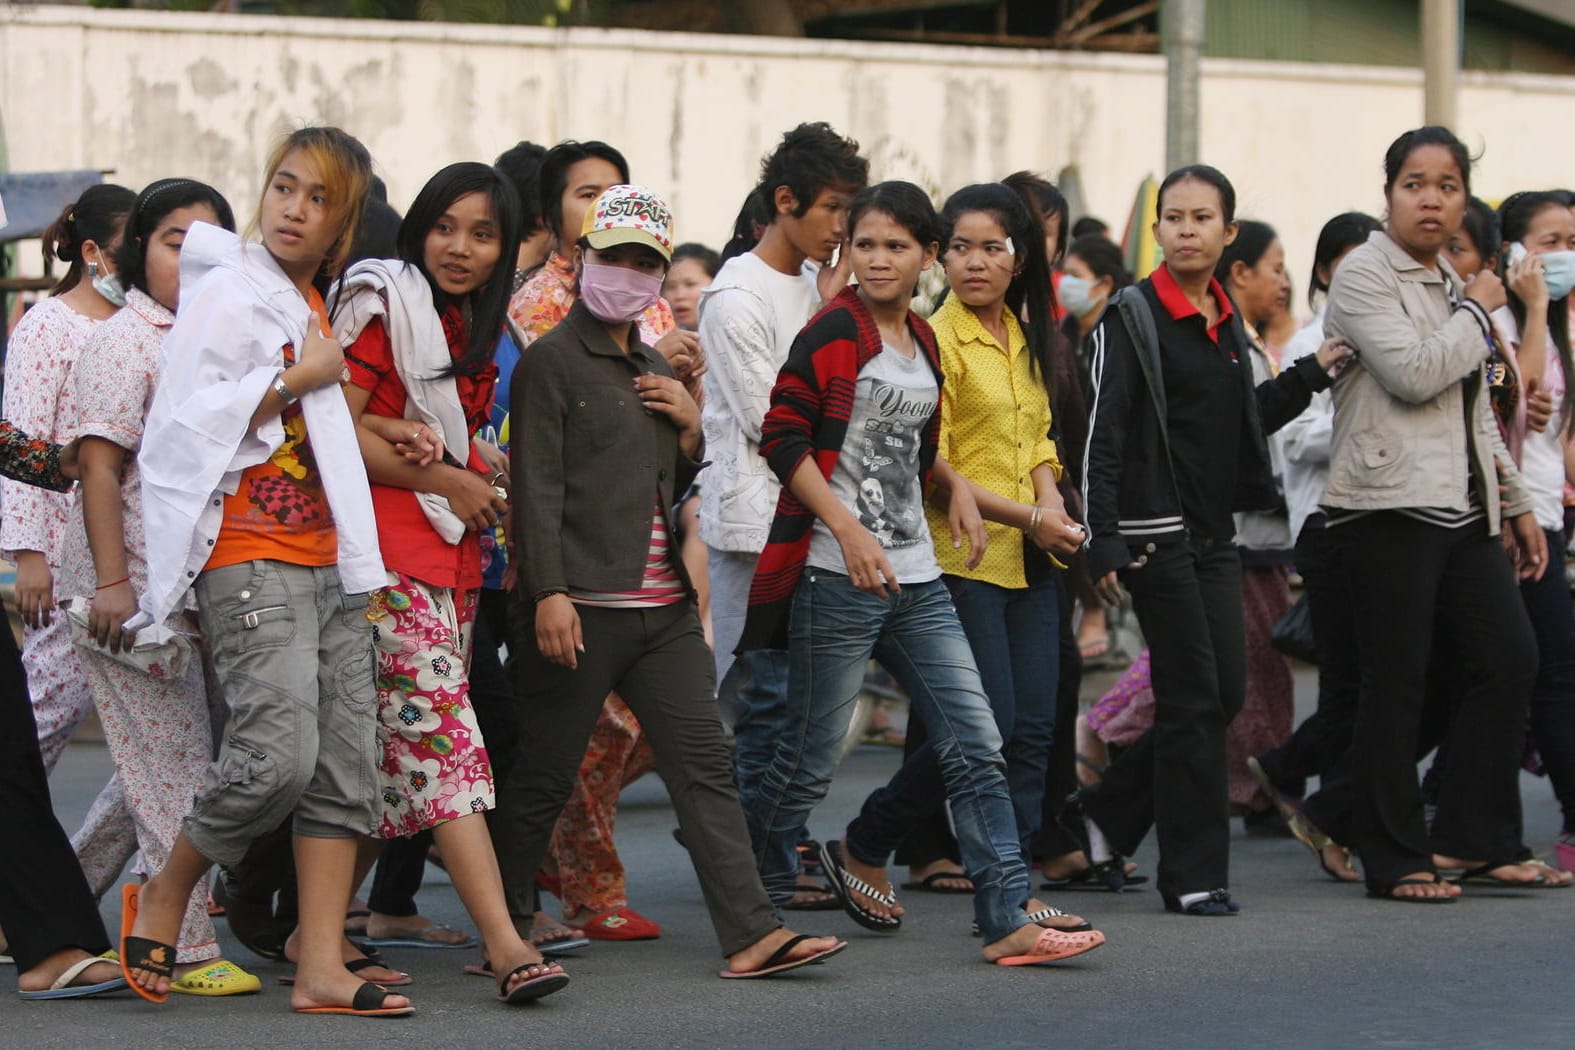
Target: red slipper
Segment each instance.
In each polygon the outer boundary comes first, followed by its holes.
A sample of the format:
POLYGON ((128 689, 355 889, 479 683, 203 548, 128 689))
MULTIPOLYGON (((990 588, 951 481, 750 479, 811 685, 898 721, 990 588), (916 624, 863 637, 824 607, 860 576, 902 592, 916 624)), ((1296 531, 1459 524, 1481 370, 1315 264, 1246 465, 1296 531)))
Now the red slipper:
POLYGON ((605 912, 593 914, 587 919, 575 918, 570 925, 582 929, 586 937, 603 940, 620 941, 655 939, 660 936, 661 928, 659 924, 644 917, 627 906, 623 906, 605 912))
POLYGON ((994 960, 997 966, 1015 966, 1041 965, 1066 959, 1092 951, 1105 943, 1105 935, 1097 930, 1069 933, 1056 929, 1046 928, 1040 933, 1029 954, 1004 957, 994 960))
POLYGON ((165 1003, 170 993, 158 994, 142 986, 131 974, 134 968, 172 979, 176 952, 173 946, 149 939, 133 936, 131 932, 137 916, 140 887, 137 883, 127 883, 122 890, 122 907, 119 953, 122 974, 130 988, 139 996, 152 1003, 165 1003))

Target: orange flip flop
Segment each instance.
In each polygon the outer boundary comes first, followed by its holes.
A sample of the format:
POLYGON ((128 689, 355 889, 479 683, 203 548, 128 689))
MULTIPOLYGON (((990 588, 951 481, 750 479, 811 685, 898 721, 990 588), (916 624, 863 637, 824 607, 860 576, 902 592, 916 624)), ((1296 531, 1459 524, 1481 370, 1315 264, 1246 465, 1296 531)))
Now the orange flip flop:
POLYGON ((382 1005, 393 993, 377 985, 364 983, 357 989, 350 1006, 326 1006, 294 1008, 295 1012, 302 1014, 345 1015, 368 1017, 403 1017, 412 1015, 415 1011, 413 1004, 402 1007, 386 1007, 382 1005))
POLYGON ((161 995, 143 987, 133 976, 132 970, 139 969, 172 979, 176 949, 168 944, 131 935, 138 911, 140 887, 137 883, 128 883, 122 887, 122 906, 119 952, 122 973, 131 989, 139 996, 152 1003, 165 1003, 169 997, 168 991, 161 995))
POLYGON ((1040 933, 1029 954, 1003 957, 994 961, 999 966, 1022 966, 1043 965, 1084 954, 1097 948, 1105 943, 1105 935, 1097 930, 1069 933, 1057 929, 1047 928, 1040 933))

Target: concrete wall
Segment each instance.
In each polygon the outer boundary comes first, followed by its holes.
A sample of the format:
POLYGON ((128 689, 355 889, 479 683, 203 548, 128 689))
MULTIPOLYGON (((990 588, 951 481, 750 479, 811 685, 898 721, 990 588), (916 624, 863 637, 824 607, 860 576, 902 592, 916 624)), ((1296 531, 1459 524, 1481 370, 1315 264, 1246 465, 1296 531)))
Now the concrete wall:
MULTIPOLYGON (((549 144, 563 137, 604 138, 626 151, 636 178, 671 195, 682 237, 721 242, 766 150, 796 121, 822 118, 865 144, 876 177, 911 178, 938 194, 1024 166, 1053 173, 1069 163, 1080 166, 1088 209, 1120 228, 1139 180, 1163 166, 1164 76, 1160 58, 705 35, 180 14, 4 4, 0 6, 0 114, 12 170, 104 166, 133 188, 162 175, 186 175, 211 181, 249 215, 270 143, 280 131, 308 122, 337 122, 367 142, 400 208, 436 168, 455 159, 490 159, 522 137, 549 144)), ((1381 211, 1381 157, 1387 143, 1422 117, 1421 75, 1407 70, 1212 60, 1204 63, 1202 156, 1228 173, 1238 188, 1242 215, 1272 221, 1282 232, 1297 283, 1303 283, 1317 229, 1330 214, 1351 208, 1381 211)), ((1575 144, 1568 132, 1575 78, 1467 74, 1463 79, 1461 133, 1484 153, 1475 182, 1479 194, 1498 197, 1514 189, 1575 184, 1575 144)))

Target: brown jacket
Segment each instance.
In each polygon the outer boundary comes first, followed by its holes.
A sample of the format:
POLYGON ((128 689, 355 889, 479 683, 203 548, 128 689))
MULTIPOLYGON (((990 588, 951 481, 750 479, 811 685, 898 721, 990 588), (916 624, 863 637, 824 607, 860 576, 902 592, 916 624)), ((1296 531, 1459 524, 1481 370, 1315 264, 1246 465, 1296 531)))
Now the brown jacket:
MULTIPOLYGON (((632 333, 630 351, 626 356, 582 303, 576 303, 562 323, 523 350, 511 382, 512 477, 515 509, 512 526, 521 563, 521 589, 527 600, 546 590, 572 588, 604 592, 638 590, 646 565, 654 509, 660 505, 673 531, 670 509, 704 464, 682 454, 677 428, 662 414, 645 410, 632 382, 640 373, 674 375, 664 358, 632 333)), ((675 542, 670 548, 673 570, 690 585, 675 542)))
POLYGON ((1485 330, 1487 318, 1474 304, 1451 309, 1446 281, 1459 299, 1462 283, 1441 255, 1436 272, 1417 262, 1383 231, 1376 231, 1338 266, 1329 294, 1325 334, 1345 340, 1359 355, 1337 378, 1333 389, 1334 419, 1329 477, 1323 504, 1356 510, 1431 508, 1465 511, 1468 505, 1468 480, 1475 485, 1492 533, 1498 532, 1502 513, 1512 517, 1530 510, 1530 499, 1493 419, 1482 365, 1489 353, 1485 330))

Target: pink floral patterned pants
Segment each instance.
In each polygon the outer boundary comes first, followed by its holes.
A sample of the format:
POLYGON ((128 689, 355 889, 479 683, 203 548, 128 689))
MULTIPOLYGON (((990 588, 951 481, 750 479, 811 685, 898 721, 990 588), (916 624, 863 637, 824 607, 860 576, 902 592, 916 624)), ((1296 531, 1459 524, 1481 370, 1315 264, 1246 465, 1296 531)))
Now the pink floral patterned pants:
POLYGON ((433 587, 402 573, 391 573, 394 583, 371 594, 367 615, 373 626, 379 727, 382 818, 377 832, 384 838, 408 836, 450 820, 493 809, 495 801, 492 773, 483 738, 469 701, 468 666, 471 631, 476 605, 476 592, 433 587))

